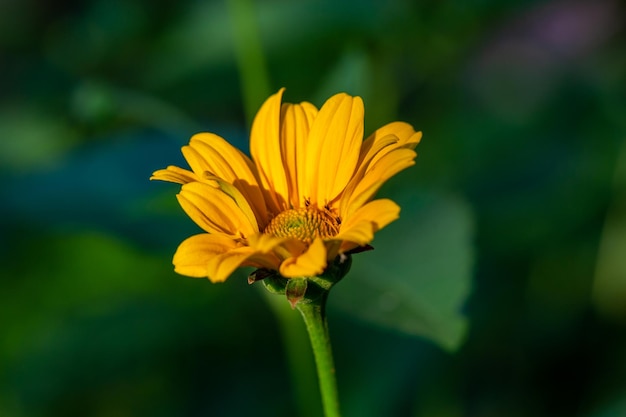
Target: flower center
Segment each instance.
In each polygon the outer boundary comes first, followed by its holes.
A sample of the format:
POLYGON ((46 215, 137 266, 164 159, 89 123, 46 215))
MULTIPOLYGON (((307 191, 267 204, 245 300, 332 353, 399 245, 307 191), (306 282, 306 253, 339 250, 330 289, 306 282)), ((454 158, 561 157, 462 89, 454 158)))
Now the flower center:
POLYGON ((278 237, 292 237, 309 244, 318 236, 325 238, 335 236, 339 230, 339 222, 337 218, 333 217, 331 213, 307 207, 307 208, 292 209, 284 211, 274 217, 263 232, 278 237))

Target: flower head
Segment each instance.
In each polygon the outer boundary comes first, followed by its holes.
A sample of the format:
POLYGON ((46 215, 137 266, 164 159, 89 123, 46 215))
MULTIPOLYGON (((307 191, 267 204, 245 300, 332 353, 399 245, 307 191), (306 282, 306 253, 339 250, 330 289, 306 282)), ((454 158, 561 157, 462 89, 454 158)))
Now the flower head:
POLYGON ((309 277, 321 274, 335 257, 368 246, 377 231, 399 217, 399 207, 389 199, 372 200, 383 183, 400 171, 414 164, 416 154, 414 150, 422 135, 404 122, 395 122, 385 125, 363 141, 364 106, 361 98, 341 93, 331 97, 319 110, 308 101, 298 104, 282 103, 282 89, 264 102, 253 123, 250 141, 251 159, 217 135, 209 133, 196 134, 182 150, 191 170, 171 166, 155 172, 151 178, 182 184, 178 199, 184 211, 205 232, 191 237, 181 243, 173 258, 176 273, 194 277, 207 277, 214 282, 225 281, 238 267, 247 266, 277 271, 285 278, 309 277))

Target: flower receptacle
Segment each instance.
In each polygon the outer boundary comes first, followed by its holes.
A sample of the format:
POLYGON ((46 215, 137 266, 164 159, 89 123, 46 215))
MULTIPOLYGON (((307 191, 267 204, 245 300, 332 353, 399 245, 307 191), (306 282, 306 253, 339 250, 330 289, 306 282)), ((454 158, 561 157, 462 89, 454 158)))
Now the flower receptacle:
POLYGON ((278 272, 265 269, 259 269, 250 274, 247 281, 251 284, 258 281, 262 281, 266 289, 273 294, 284 294, 294 309, 298 303, 308 303, 323 304, 331 288, 347 274, 350 268, 352 260, 350 255, 338 255, 333 262, 329 264, 323 273, 318 276, 297 278, 286 278, 281 276, 278 272))

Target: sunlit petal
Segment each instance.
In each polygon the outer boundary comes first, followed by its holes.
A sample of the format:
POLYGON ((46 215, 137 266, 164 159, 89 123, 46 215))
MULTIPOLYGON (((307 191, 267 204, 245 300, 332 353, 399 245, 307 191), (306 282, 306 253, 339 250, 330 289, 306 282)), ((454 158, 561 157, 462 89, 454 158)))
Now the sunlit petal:
POLYGON ((418 144, 422 136, 421 132, 416 132, 410 124, 403 122, 396 121, 387 124, 378 129, 367 138, 363 143, 363 149, 369 149, 372 144, 389 135, 395 136, 398 140, 398 146, 404 146, 408 145, 413 148, 418 144))
POLYGON ((207 266, 215 257, 227 252, 233 250, 239 246, 237 242, 223 235, 199 234, 190 237, 183 241, 179 246, 174 256, 173 261, 176 273, 192 277, 209 277, 207 266))
POLYGON ((339 233, 334 239, 357 243, 362 246, 370 243, 373 239, 375 233, 399 217, 400 207, 395 203, 388 199, 381 199, 372 201, 361 207, 350 217, 345 220, 339 233))
POLYGON ((183 184, 196 181, 201 181, 201 178, 194 173, 190 171, 174 166, 168 166, 167 169, 156 170, 150 178, 150 180, 157 180, 183 184))
POLYGON ((401 147, 405 148, 414 149, 420 141, 422 136, 422 132, 416 132, 411 125, 403 122, 392 122, 378 129, 363 142, 359 164, 361 170, 376 163, 376 161, 384 156, 388 153, 401 147), (386 146, 389 141, 389 137, 395 137, 396 141, 390 146, 386 146))
POLYGON ((283 164, 280 139, 280 125, 281 101, 284 88, 265 101, 255 118, 252 125, 250 140, 250 149, 252 157, 257 165, 262 184, 268 191, 274 206, 273 211, 284 209, 289 194, 286 172, 283 164))
POLYGON ((304 183, 304 173, 301 172, 306 162, 306 146, 311 124, 317 114, 317 109, 310 103, 305 102, 298 104, 294 104, 286 103, 282 105, 281 114, 281 151, 283 162, 287 175, 289 194, 289 202, 292 208, 296 208, 303 204, 303 199, 299 191, 304 183))
POLYGON ((313 123, 309 136, 307 147, 307 155, 304 172, 305 176, 304 195, 310 198, 312 203, 322 206, 331 201, 342 191, 351 178, 359 158, 360 147, 363 139, 363 128, 364 112, 363 103, 360 97, 352 97, 342 93, 332 97, 323 105, 313 123))

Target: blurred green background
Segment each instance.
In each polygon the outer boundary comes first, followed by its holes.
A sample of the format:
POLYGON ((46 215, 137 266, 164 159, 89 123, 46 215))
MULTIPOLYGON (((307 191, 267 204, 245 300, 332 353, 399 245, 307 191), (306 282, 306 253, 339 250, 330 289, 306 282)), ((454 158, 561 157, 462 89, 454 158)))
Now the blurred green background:
POLYGON ((317 105, 339 90, 364 97, 367 133, 392 120, 405 120, 424 132, 416 166, 394 178, 378 195, 395 198, 403 207, 401 219, 376 236, 375 251, 355 256, 353 270, 333 291, 329 315, 342 408, 347 417, 392 416, 551 416, 618 417, 626 414, 626 4, 617 0, 483 1, 331 0, 199 1, 94 0, 50 2, 3 0, 0 4, 0 256, 0 417, 78 416, 320 416, 311 359, 296 316, 254 286, 247 286, 245 270, 221 285, 174 275, 170 259, 178 243, 198 230, 176 205, 176 185, 148 182, 151 172, 171 164, 185 166, 179 150, 196 131, 214 131, 246 151, 250 113, 261 104, 259 95, 286 86, 287 102, 311 101, 317 105))

